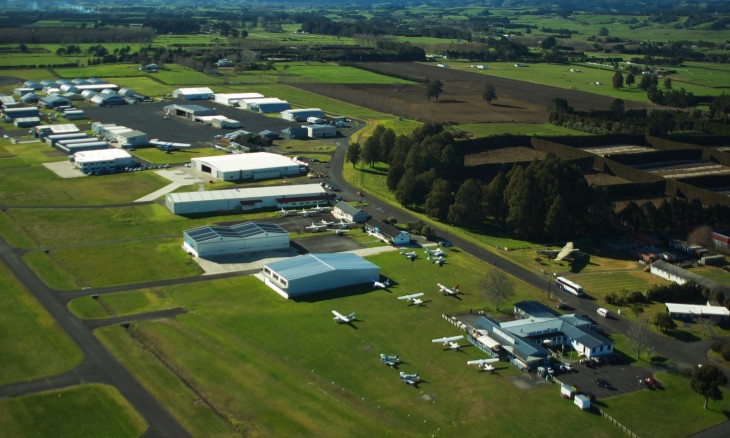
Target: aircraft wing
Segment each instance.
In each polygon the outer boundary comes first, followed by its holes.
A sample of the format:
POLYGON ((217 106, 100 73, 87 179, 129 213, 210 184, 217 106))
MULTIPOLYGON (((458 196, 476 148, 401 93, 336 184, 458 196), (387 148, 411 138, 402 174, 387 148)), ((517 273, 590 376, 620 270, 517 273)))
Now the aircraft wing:
POLYGON ((412 299, 420 297, 424 295, 424 293, 418 293, 414 294, 408 295, 398 297, 397 299, 401 300, 405 300, 412 299))
POLYGON ((493 358, 491 359, 483 359, 473 360, 467 361, 467 365, 475 365, 488 364, 495 363, 499 361, 499 359, 493 358))
POLYGON ((343 315, 338 312, 334 310, 332 310, 332 312, 335 316, 335 319, 342 320, 344 321, 346 319, 343 315))
POLYGON ((462 335, 458 335, 458 336, 447 337, 435 339, 432 340, 433 343, 442 343, 454 341, 461 339, 465 336, 462 335))
POLYGON ((556 262, 562 260, 572 254, 574 250, 573 242, 568 242, 560 251, 555 258, 556 262))

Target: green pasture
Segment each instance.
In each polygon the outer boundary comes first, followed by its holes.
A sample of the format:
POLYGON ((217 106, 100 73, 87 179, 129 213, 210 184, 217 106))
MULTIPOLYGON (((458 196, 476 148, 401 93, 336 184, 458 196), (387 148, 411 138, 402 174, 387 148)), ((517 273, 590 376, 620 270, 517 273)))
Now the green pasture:
MULTIPOLYGON (((55 73, 61 78, 87 78, 94 77, 99 78, 118 77, 116 78, 129 77, 146 76, 148 73, 139 70, 140 64, 123 64, 104 64, 84 67, 70 68, 54 68, 55 73)), ((125 86, 125 84, 117 84, 121 86, 125 86)))
MULTIPOLYGON (((285 301, 252 277, 217 280, 201 285, 181 285, 124 294, 141 309, 152 310, 151 301, 164 308, 183 306, 190 312, 169 321, 134 324, 130 331, 135 339, 116 327, 103 329, 101 337, 141 381, 195 434, 200 428, 184 417, 197 409, 189 392, 179 385, 169 371, 175 368, 181 376, 196 376, 188 381, 228 418, 232 428, 239 425, 255 435, 320 435, 322 430, 335 430, 355 436, 370 436, 384 431, 405 436, 472 434, 486 427, 502 436, 525 433, 530 426, 515 424, 510 415, 529 408, 534 422, 547 425, 544 436, 559 436, 565 432, 549 418, 562 415, 578 427, 596 436, 618 436, 618 432, 596 416, 586 416, 568 403, 559 403, 557 387, 547 384, 531 390, 517 389, 512 382, 520 373, 503 363, 496 376, 487 376, 465 367, 464 360, 485 356, 472 347, 457 355, 431 343, 430 339, 459 331, 441 318, 441 313, 486 307, 474 288, 480 274, 491 269, 455 249, 449 253, 449 262, 442 269, 421 259, 411 262, 395 252, 369 257, 397 284, 390 293, 382 290, 366 292, 370 287, 352 288, 343 296, 331 295, 315 301, 285 301), (416 389, 400 383, 396 371, 380 365, 378 353, 399 353, 407 363, 400 370, 421 373, 427 382, 416 389), (424 307, 409 307, 394 299, 397 295, 423 290, 431 301, 424 307), (330 310, 357 311, 361 321, 353 328, 332 323, 330 310), (437 294, 435 282, 459 283, 466 292, 461 301, 437 294), (155 349, 169 365, 163 368, 139 344, 155 349), (132 295, 144 293, 145 298, 133 299, 132 295), (463 413, 455 422, 453 412, 463 413), (536 409, 549 404, 551 409, 536 409)), ((517 299, 536 296, 534 291, 520 285, 517 299)), ((121 301, 104 301, 113 307, 121 301)))
POLYGON ((405 80, 383 75, 352 67, 342 66, 332 63, 308 62, 285 62, 287 63, 276 63, 277 70, 280 77, 287 82, 317 82, 347 84, 390 84, 399 83, 408 84, 413 82, 405 80))
POLYGON ((162 82, 169 85, 215 85, 220 84, 223 82, 221 78, 208 75, 204 73, 175 64, 170 64, 165 66, 165 69, 161 70, 156 73, 152 73, 153 77, 162 82))
POLYGON ((37 66, 63 64, 72 63, 77 61, 77 57, 70 57, 58 56, 54 54, 34 53, 12 53, 0 55, 0 61, 2 65, 7 67, 18 66, 37 66))
POLYGON ((514 123, 481 123, 477 124, 463 124, 454 126, 448 128, 456 132, 465 132, 470 134, 475 137, 484 137, 502 135, 517 135, 542 136, 586 135, 584 132, 577 131, 548 123, 538 124, 514 123))
MULTIPOLYGON (((85 287, 101 287, 144 282, 152 279, 159 280, 197 276, 203 273, 202 269, 180 248, 182 237, 132 241, 112 242, 104 244, 57 249, 51 251, 47 256, 58 266, 59 270, 73 278, 75 284, 71 288, 81 285, 85 287)), ((61 277, 60 285, 52 282, 59 278, 59 272, 52 272, 51 276, 46 276, 46 271, 32 264, 38 259, 25 259, 50 286, 58 289, 69 288, 68 278, 61 277)))
POLYGON ((0 426, 5 436, 12 437, 42 438, 51 436, 59 438, 74 438, 80 436, 118 438, 137 438, 147 429, 147 425, 143 419, 113 386, 97 384, 88 384, 74 387, 11 398, 0 401, 0 426))
POLYGON ((717 267, 709 266, 693 268, 692 267, 691 272, 692 272, 706 278, 710 279, 719 283, 726 286, 730 286, 730 272, 717 267))
MULTIPOLYGON (((43 68, 37 68, 33 69, 0 69, 0 76, 5 76, 16 77, 20 79, 18 86, 22 85, 22 82, 29 80, 39 80, 48 79, 53 78, 51 74, 47 69, 43 68)), ((13 86, 9 91, 12 91, 13 86)), ((0 59, 3 59, 1 55, 0 59)))
POLYGON ((704 398, 690 389, 690 377, 677 373, 664 372, 654 375, 664 386, 664 390, 651 391, 646 390, 602 400, 605 406, 600 407, 639 436, 643 437, 656 436, 689 436, 695 433, 727 420, 725 414, 730 408, 729 394, 723 389, 724 401, 709 401, 709 409, 703 410, 704 398))
POLYGON ((115 77, 111 76, 104 79, 112 83, 118 84, 120 86, 132 88, 132 89, 141 94, 151 97, 162 97, 172 92, 175 87, 162 84, 154 79, 154 76, 150 75, 151 76, 127 77, 115 77))
POLYGON ((19 168, 33 166, 37 166, 42 163, 49 162, 54 162, 67 160, 67 156, 50 147, 46 144, 42 142, 35 143, 15 144, 8 141, 0 141, 0 173, 1 175, 3 171, 9 172, 13 172, 12 168, 19 168))
POLYGON ((299 24, 282 24, 283 32, 279 33, 275 32, 269 32, 258 28, 250 30, 246 42, 251 48, 262 48, 272 46, 305 46, 328 45, 328 46, 337 45, 349 46, 359 44, 352 38, 318 34, 293 34, 302 26, 299 24))
MULTIPOLYGON (((132 174, 117 174, 94 177, 85 177, 66 179, 62 179, 49 170, 39 166, 35 165, 30 167, 15 167, 0 169, 0 186, 4 187, 0 194, 0 204, 20 206, 33 205, 80 205, 130 202, 156 190, 167 184, 167 180, 151 172, 139 172, 132 174)), ((53 157, 44 161, 57 161, 57 157, 53 157)), ((50 147, 43 145, 51 152, 50 147)))
MULTIPOLYGON (((0 385, 36 379, 57 374, 71 369, 82 362, 83 355, 73 342, 46 311, 24 287, 5 264, 0 263, 0 288, 2 295, 0 302, 0 312, 3 316, 0 320, 0 352, 0 385)), ((0 425, 5 422, 0 419, 0 425)))
POLYGON ((279 149, 287 154, 296 155, 300 153, 304 154, 321 153, 326 152, 333 153, 336 149, 336 144, 322 142, 315 140, 281 140, 278 145, 279 149))

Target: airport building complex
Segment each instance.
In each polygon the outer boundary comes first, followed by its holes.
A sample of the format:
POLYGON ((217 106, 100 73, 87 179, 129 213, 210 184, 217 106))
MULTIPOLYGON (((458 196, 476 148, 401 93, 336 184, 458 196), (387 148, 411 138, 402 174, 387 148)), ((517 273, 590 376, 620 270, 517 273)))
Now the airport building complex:
POLYGON ((266 264, 263 269, 262 275, 266 284, 285 298, 295 298, 323 291, 368 283, 380 277, 380 268, 376 265, 355 254, 349 253, 326 253, 324 254, 308 254, 290 258, 266 264))
POLYGON ((285 249, 289 247, 289 233, 284 230, 276 224, 265 222, 245 222, 230 226, 205 226, 189 230, 183 231, 183 248, 189 253, 197 257, 205 258, 233 254, 244 254, 261 251, 285 249))
POLYGON ((303 208, 330 203, 333 196, 318 184, 299 184, 294 185, 242 188, 201 192, 190 192, 170 193, 166 194, 166 206, 174 214, 190 214, 216 212, 249 211, 266 208, 287 209, 303 208))
POLYGON ((82 172, 86 174, 95 174, 114 173, 119 171, 125 167, 135 165, 131 155, 125 151, 120 149, 102 149, 100 150, 89 150, 77 152, 73 156, 74 165, 82 172))

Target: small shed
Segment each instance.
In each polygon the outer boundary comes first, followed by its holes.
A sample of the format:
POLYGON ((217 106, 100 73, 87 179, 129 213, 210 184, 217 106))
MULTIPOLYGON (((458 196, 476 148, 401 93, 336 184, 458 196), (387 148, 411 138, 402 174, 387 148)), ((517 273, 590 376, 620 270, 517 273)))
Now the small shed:
POLYGON ((583 410, 587 410, 590 408, 591 404, 590 399, 588 396, 581 394, 577 394, 574 398, 574 404, 583 410))

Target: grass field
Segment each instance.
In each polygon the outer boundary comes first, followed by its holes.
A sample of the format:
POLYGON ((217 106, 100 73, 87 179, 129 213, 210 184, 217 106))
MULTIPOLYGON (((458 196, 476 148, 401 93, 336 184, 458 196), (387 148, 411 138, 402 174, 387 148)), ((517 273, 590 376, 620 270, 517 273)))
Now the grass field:
POLYGON ((91 384, 7 399, 0 401, 0 427, 4 436, 12 437, 41 438, 45 437, 70 438, 85 436, 116 438, 137 438, 146 430, 147 425, 115 388, 105 385, 91 384))
MULTIPOLYGON (((232 426, 244 427, 251 435, 318 435, 323 430, 335 430, 355 436, 370 436, 388 430, 393 434, 412 436, 475 433, 486 425, 503 436, 526 431, 525 425, 515 425, 507 412, 549 404, 552 408, 536 414, 533 421, 551 425, 544 430, 545 437, 563 434, 560 426, 549 421, 549 415, 565 415, 572 423, 596 436, 619 436, 597 416, 586 416, 566 404, 551 403, 557 399, 557 388, 549 385, 526 391, 518 389, 511 382, 520 373, 504 365, 493 379, 469 369, 462 362, 482 354, 472 348, 456 355, 430 343, 430 339, 456 330, 440 318, 441 313, 485 306, 475 289, 480 273, 490 269, 466 254, 452 250, 447 264, 442 269, 421 260, 412 263, 393 252, 369 258, 397 283, 392 293, 355 288, 350 295, 303 302, 285 301, 251 277, 213 281, 204 287, 180 285, 146 291, 107 295, 102 299, 118 313, 183 306, 190 312, 167 322, 134 324, 135 341, 118 328, 105 328, 100 335, 123 361, 194 433, 201 427, 185 418, 197 409, 188 392, 171 376, 171 369, 185 370, 185 376, 196 376, 192 386, 229 419, 232 426), (426 382, 417 390, 398 382, 397 372, 380 365, 377 355, 381 352, 398 352, 407 363, 401 367, 405 372, 421 371, 426 382), (467 293, 461 301, 435 294, 435 281, 458 282, 467 293), (394 299, 397 295, 423 290, 431 300, 425 308, 408 307, 394 299), (357 329, 332 323, 330 309, 359 312, 357 329), (156 349, 169 365, 164 368, 137 344, 156 349), (454 422, 453 412, 460 412, 459 420, 454 422)), ((88 309, 89 316, 100 316, 90 303, 71 305, 75 309, 88 309)), ((521 285, 515 301, 538 293, 521 285)))
POLYGON ((80 363, 83 355, 70 338, 66 335, 45 310, 18 281, 6 265, 0 263, 0 288, 2 295, 0 302, 0 312, 3 316, 0 320, 0 352, 0 385, 30 380, 52 375, 72 369, 80 363))
POLYGON ((509 134, 514 135, 547 136, 582 135, 586 133, 554 125, 548 123, 540 124, 504 123, 486 123, 482 124, 463 124, 448 128, 458 131, 469 133, 475 137, 484 137, 509 134))
POLYGON ((282 81, 289 82, 295 82, 299 81, 308 82, 317 82, 347 84, 362 84, 360 83, 376 84, 412 83, 412 82, 351 67, 340 66, 333 63, 305 62, 289 62, 276 64, 277 70, 282 81))

